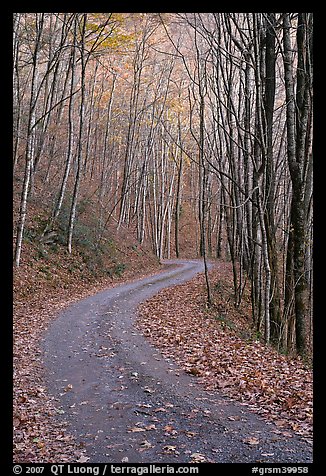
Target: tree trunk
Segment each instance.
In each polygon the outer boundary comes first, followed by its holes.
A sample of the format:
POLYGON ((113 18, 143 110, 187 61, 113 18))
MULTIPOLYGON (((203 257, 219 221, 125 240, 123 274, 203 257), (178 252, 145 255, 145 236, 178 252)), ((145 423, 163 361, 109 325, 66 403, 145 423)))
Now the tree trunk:
POLYGON ((309 158, 305 147, 307 135, 311 133, 307 130, 308 118, 311 105, 311 80, 309 68, 309 64, 311 57, 310 44, 308 40, 310 33, 308 26, 308 14, 299 14, 298 18, 297 35, 298 57, 296 95, 293 71, 293 62, 291 38, 291 22, 289 14, 284 14, 283 19, 284 76, 287 105, 286 109, 287 127, 287 155, 292 184, 291 223, 291 233, 293 233, 293 262, 294 292, 294 300, 296 335, 296 347, 298 352, 303 355, 307 352, 307 333, 306 326, 309 318, 308 307, 308 299, 309 291, 307 283, 305 266, 306 230, 305 201, 305 179, 304 175, 305 163, 309 158))
POLYGON ((83 14, 80 25, 81 41, 80 55, 81 65, 81 94, 79 115, 79 128, 77 148, 76 171, 75 181, 69 219, 67 247, 69 253, 72 254, 72 241, 75 224, 77 203, 79 191, 82 161, 83 145, 84 114, 85 110, 85 71, 86 67, 85 48, 85 33, 87 14, 83 14))
POLYGON ((35 14, 35 21, 36 35, 32 61, 32 73, 29 108, 25 154, 25 169, 22 194, 21 193, 20 209, 17 230, 17 234, 14 260, 15 266, 19 267, 21 255, 24 230, 27 213, 27 208, 28 196, 30 188, 30 183, 34 157, 34 129, 36 98, 36 81, 38 69, 38 57, 41 45, 41 38, 43 30, 44 20, 44 14, 35 14))

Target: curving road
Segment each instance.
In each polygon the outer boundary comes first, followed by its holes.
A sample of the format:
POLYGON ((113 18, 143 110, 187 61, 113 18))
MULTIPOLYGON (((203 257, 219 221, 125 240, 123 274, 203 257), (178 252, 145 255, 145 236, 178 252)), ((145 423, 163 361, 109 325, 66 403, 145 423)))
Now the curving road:
POLYGON ((275 432, 276 428, 273 424, 265 422, 246 408, 214 392, 208 392, 198 385, 195 378, 180 370, 171 360, 164 358, 135 328, 136 309, 139 303, 149 298, 162 289, 185 282, 203 270, 203 263, 197 260, 175 260, 166 262, 169 266, 166 271, 134 282, 108 289, 72 305, 60 314, 48 330, 43 344, 44 356, 49 392, 58 399, 58 406, 66 413, 61 417, 68 421, 69 429, 80 443, 84 445, 91 463, 111 462, 147 463, 230 462, 295 462, 304 463, 312 461, 312 447, 294 435, 291 439, 275 432))

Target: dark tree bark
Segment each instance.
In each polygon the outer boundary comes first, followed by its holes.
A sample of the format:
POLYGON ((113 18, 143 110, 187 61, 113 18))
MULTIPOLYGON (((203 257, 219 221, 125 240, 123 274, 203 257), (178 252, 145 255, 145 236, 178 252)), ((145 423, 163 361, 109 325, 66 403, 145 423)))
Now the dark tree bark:
POLYGON ((284 76, 287 106, 286 110, 287 126, 287 156, 292 185, 291 220, 290 234, 292 233, 293 248, 289 250, 293 257, 294 299, 296 342, 297 351, 304 355, 307 351, 307 331, 309 291, 305 266, 305 258, 307 238, 307 226, 305 210, 305 187, 307 178, 305 176, 306 165, 310 158, 307 154, 307 139, 311 132, 307 130, 309 114, 311 107, 311 56, 311 37, 312 19, 310 14, 298 14, 297 36, 296 40, 298 55, 296 71, 297 77, 296 86, 294 79, 294 64, 292 52, 291 32, 292 26, 290 14, 284 14, 283 19, 284 76))

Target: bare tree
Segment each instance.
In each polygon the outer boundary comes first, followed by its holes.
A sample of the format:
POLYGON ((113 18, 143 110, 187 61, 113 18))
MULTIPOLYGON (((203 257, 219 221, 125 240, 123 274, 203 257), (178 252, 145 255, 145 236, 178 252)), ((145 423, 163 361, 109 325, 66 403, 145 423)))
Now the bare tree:
POLYGON ((305 197, 307 178, 307 173, 311 174, 311 169, 309 165, 312 159, 311 150, 311 118, 312 96, 312 15, 304 13, 298 14, 296 42, 297 46, 296 84, 295 84, 293 48, 293 38, 291 32, 293 28, 293 22, 290 14, 286 13, 283 17, 283 48, 285 88, 287 104, 286 108, 287 130, 287 150, 288 164, 291 177, 292 189, 290 237, 289 236, 288 253, 287 286, 294 285, 294 302, 296 341, 297 351, 303 354, 307 351, 307 331, 306 327, 308 318, 308 293, 307 274, 305 263, 307 236, 307 209, 305 197))
POLYGON ((32 171, 35 151, 35 113, 37 102, 37 76, 39 67, 38 60, 41 47, 41 40, 44 24, 44 13, 38 14, 37 12, 34 17, 35 39, 32 46, 32 58, 31 56, 32 66, 30 92, 29 108, 28 115, 27 132, 25 142, 25 168, 23 186, 20 203, 20 207, 19 218, 17 228, 17 232, 14 261, 16 266, 18 267, 20 263, 23 236, 27 210, 28 197, 32 171))

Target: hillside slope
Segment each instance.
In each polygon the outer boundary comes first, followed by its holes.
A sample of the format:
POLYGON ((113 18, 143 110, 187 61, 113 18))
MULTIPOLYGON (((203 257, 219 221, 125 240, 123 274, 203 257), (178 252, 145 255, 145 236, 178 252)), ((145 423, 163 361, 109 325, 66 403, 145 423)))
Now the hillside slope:
MULTIPOLYGON (((63 423, 58 423, 55 417, 61 411, 56 402, 48 395, 44 380, 44 372, 40 348, 40 342, 50 322, 57 317, 58 312, 73 302, 104 288, 111 287, 122 281, 127 281, 160 270, 162 266, 148 247, 139 245, 132 235, 121 227, 118 233, 114 227, 107 228, 100 247, 95 247, 93 222, 97 217, 91 209, 91 203, 86 207, 76 230, 74 247, 70 255, 67 251, 64 238, 64 224, 62 219, 56 230, 56 235, 50 240, 42 241, 42 232, 48 212, 48 203, 35 200, 30 204, 23 245, 22 261, 19 267, 14 269, 13 278, 13 334, 14 344, 13 351, 14 385, 13 392, 14 462, 56 462, 75 461, 83 462, 83 449, 76 444, 63 423)), ((14 225, 18 208, 17 199, 14 203, 14 225)))

